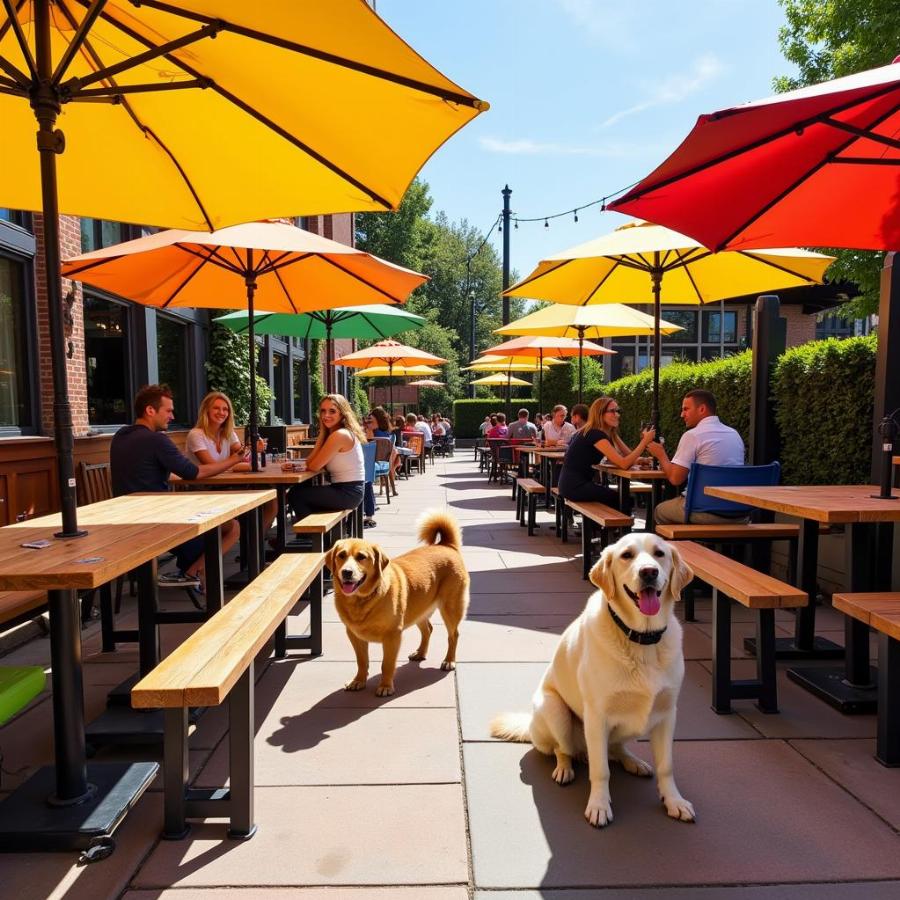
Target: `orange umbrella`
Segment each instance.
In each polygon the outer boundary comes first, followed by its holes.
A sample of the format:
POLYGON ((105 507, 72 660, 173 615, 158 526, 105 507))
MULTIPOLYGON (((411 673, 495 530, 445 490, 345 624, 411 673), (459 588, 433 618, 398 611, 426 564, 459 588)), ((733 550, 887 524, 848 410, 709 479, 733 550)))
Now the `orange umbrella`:
MULTIPOLYGON (((543 363, 544 351, 549 349, 551 357, 579 357, 579 403, 581 399, 583 372, 582 360, 585 355, 612 354, 616 352, 591 341, 585 341, 582 336, 577 339, 534 335, 519 337, 488 349, 484 353, 511 356, 537 357, 543 363)), ((539 406, 543 409, 542 396, 542 382, 543 368, 539 372, 539 406)))

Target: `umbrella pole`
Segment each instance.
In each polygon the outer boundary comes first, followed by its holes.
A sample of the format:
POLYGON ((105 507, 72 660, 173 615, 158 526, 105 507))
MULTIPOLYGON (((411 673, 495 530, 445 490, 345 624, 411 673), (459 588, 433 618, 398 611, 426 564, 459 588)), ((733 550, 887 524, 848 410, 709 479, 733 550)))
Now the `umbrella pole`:
POLYGON ((257 396, 256 383, 255 346, 254 309, 254 298, 256 286, 255 276, 252 271, 252 251, 248 251, 249 255, 249 269, 245 277, 245 282, 247 291, 248 317, 249 362, 250 378, 250 406, 249 425, 251 470, 255 472, 259 470, 259 463, 257 450, 258 430, 257 396))
POLYGON ((392 374, 393 362, 389 361, 388 365, 389 371, 389 402, 391 413, 392 418, 394 413, 393 400, 393 385, 392 374))
POLYGON ((539 381, 538 412, 543 412, 543 348, 539 348, 539 381))
POLYGON ((657 439, 659 435, 659 385, 661 354, 661 289, 662 271, 660 267, 660 255, 658 250, 655 254, 655 266, 651 271, 651 275, 654 298, 654 359, 652 409, 652 420, 653 426, 657 431, 657 439))
POLYGON ((330 314, 326 313, 325 363, 326 394, 334 394, 334 376, 333 355, 331 342, 332 324, 330 314))
POLYGON ((507 375, 506 409, 506 414, 507 422, 509 422, 511 413, 511 368, 509 368, 507 375))
POLYGON ((579 367, 578 382, 578 403, 582 403, 583 379, 583 348, 584 334, 583 329, 579 329, 578 344, 579 342, 579 354, 578 363, 579 367))

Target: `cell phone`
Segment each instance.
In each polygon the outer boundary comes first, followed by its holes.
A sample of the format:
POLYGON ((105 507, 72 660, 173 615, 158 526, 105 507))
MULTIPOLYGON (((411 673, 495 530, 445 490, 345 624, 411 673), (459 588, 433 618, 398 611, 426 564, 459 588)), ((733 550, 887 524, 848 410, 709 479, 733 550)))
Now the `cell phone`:
POLYGON ((39 539, 37 540, 29 541, 21 543, 21 547, 32 549, 43 549, 51 546, 53 542, 47 539, 39 539))

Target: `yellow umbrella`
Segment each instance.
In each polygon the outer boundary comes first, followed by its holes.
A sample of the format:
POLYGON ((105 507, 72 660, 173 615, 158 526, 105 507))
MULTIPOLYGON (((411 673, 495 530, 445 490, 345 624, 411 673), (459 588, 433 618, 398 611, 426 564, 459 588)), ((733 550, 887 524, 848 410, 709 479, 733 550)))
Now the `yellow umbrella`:
POLYGON ((490 386, 522 386, 531 385, 528 381, 514 376, 499 373, 473 380, 471 384, 490 386))
POLYGON ((359 370, 355 373, 357 377, 390 377, 395 376, 400 377, 433 375, 440 374, 440 369, 423 365, 416 366, 395 366, 391 368, 384 366, 374 366, 359 370))
POLYGON ((554 365, 561 365, 564 361, 554 358, 546 358, 541 360, 507 356, 485 355, 473 361, 468 367, 464 367, 461 371, 504 371, 537 372, 554 365))
MULTIPOLYGON (((612 302, 643 303, 653 302, 655 323, 660 323, 660 303, 697 304, 747 294, 820 283, 833 257, 797 249, 775 249, 713 253, 691 238, 652 223, 634 222, 622 226, 611 233, 564 251, 540 262, 534 271, 506 291, 506 295, 524 297, 578 305, 612 302)), ((653 421, 658 424, 658 388, 661 342, 657 329, 654 350, 653 421)))
POLYGON ((445 386, 445 383, 431 379, 424 379, 416 380, 406 383, 410 386, 415 386, 419 388, 424 387, 441 387, 445 386))
MULTIPOLYGON (((608 337, 619 337, 654 334, 654 318, 640 311, 621 304, 608 304, 589 306, 576 306, 558 303, 545 306, 503 327, 495 329, 495 333, 505 335, 541 335, 596 340, 608 337)), ((660 320, 660 334, 670 334, 683 329, 679 326, 660 320)))

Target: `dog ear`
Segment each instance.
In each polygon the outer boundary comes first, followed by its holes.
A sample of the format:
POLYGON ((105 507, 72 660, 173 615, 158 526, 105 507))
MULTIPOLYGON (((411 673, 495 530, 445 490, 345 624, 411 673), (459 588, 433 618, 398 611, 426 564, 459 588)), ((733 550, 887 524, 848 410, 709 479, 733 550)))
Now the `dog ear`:
POLYGON ((335 555, 343 541, 337 541, 326 553, 324 559, 324 564, 331 574, 334 572, 335 564, 335 555))
POLYGON ((607 547, 602 553, 598 561, 592 568, 589 574, 590 581, 608 597, 614 596, 616 588, 612 573, 612 564, 613 556, 612 547, 607 547))
POLYGON ((672 569, 667 586, 673 600, 677 601, 681 599, 681 591, 690 583, 694 576, 692 569, 686 564, 677 548, 673 545, 669 544, 672 556, 672 569))
POLYGON ((374 548, 374 561, 379 575, 383 573, 385 569, 390 562, 390 559, 384 551, 380 547, 376 546, 374 548))

